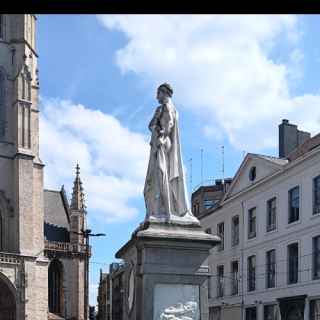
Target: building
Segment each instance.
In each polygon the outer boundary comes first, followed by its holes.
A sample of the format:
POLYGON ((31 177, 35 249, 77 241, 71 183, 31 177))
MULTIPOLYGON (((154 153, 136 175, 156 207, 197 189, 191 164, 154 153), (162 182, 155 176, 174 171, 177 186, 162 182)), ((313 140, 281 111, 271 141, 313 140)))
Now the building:
POLYGON ((124 279, 125 263, 112 263, 109 267, 109 273, 100 273, 100 280, 97 299, 98 303, 98 313, 97 320, 122 320, 124 316, 124 298, 125 300, 124 291, 126 283, 124 279))
POLYGON ((220 202, 231 183, 233 179, 228 178, 223 180, 221 179, 216 179, 214 185, 202 185, 193 192, 191 200, 192 204, 192 213, 198 218, 206 212, 218 207, 220 202))
POLYGON ((98 304, 98 309, 97 320, 111 320, 111 281, 110 274, 108 273, 103 273, 101 269, 100 272, 100 279, 99 283, 97 300, 98 304))
POLYGON ((84 197, 80 175, 79 166, 77 165, 71 203, 69 204, 63 186, 60 191, 48 190, 44 190, 44 217, 45 255, 50 261, 48 269, 48 307, 49 315, 48 319, 57 319, 57 315, 63 319, 87 319, 88 313, 88 264, 91 252, 83 233, 86 228, 86 210, 84 202, 84 197))
POLYGON ((246 155, 226 192, 217 207, 199 213, 201 223, 209 232, 216 233, 221 237, 222 243, 212 250, 210 257, 211 276, 208 290, 209 300, 209 320, 234 319, 253 320, 320 320, 320 134, 311 138, 309 133, 301 132, 286 119, 279 126, 279 157, 275 157, 250 153, 246 155))
POLYGON ((90 255, 90 249, 82 232, 86 227, 86 213, 83 194, 78 167, 76 174, 71 205, 69 206, 63 187, 60 191, 43 190, 43 173, 44 167, 39 154, 39 111, 38 104, 39 86, 37 62, 38 56, 35 43, 36 16, 29 14, 0 14, 0 316, 0 320, 29 319, 35 320, 54 319, 88 319, 88 262, 90 255))

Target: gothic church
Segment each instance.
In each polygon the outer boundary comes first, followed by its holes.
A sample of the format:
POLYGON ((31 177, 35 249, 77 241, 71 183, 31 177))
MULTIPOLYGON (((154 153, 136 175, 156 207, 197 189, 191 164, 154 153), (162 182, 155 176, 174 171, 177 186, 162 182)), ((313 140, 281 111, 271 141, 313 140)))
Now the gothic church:
POLYGON ((36 15, 0 14, 0 320, 88 319, 88 264, 90 256, 90 248, 84 235, 86 228, 86 211, 78 165, 76 172, 71 203, 69 205, 63 186, 60 191, 43 190, 43 173, 44 167, 39 154, 39 110, 38 106, 39 86, 37 62, 38 55, 35 47, 36 25, 36 15))

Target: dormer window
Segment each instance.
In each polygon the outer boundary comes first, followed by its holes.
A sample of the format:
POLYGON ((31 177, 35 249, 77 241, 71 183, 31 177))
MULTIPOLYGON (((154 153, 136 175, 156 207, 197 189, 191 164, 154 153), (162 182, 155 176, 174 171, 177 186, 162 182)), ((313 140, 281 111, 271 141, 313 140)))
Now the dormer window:
POLYGON ((249 175, 249 179, 250 181, 254 181, 256 177, 256 167, 254 166, 250 168, 249 175))

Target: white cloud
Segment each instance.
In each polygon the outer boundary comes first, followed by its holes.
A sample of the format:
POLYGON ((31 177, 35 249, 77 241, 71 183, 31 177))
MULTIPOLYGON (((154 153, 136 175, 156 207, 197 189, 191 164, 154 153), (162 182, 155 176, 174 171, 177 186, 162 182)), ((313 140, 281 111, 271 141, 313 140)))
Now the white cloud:
POLYGON ((294 81, 302 77, 303 52, 299 49, 299 42, 303 33, 300 28, 298 18, 292 15, 200 15, 196 16, 186 15, 101 15, 97 18, 106 28, 124 33, 128 42, 116 52, 116 62, 124 73, 132 71, 140 75, 152 88, 164 81, 171 82, 175 90, 174 97, 178 104, 193 111, 203 119, 205 134, 210 135, 221 130, 236 148, 252 151, 275 146, 277 142, 277 126, 284 117, 296 122, 303 130, 311 130, 314 134, 319 127, 320 107, 320 96, 314 95, 294 96, 289 89, 295 87, 294 81), (276 62, 273 56, 280 43, 285 46, 288 52, 287 62, 276 62))
POLYGON ((42 111, 40 121, 40 128, 41 132, 40 139, 41 157, 46 165, 45 172, 45 188, 58 188, 63 182, 70 191, 74 177, 74 167, 78 161, 81 168, 81 175, 87 199, 87 207, 91 210, 97 212, 101 218, 108 222, 126 220, 132 218, 137 214, 137 210, 131 203, 136 199, 140 199, 142 195, 142 189, 147 165, 148 145, 144 136, 138 133, 133 132, 126 128, 114 117, 98 110, 92 110, 80 104, 75 104, 70 101, 55 99, 42 99, 42 111))

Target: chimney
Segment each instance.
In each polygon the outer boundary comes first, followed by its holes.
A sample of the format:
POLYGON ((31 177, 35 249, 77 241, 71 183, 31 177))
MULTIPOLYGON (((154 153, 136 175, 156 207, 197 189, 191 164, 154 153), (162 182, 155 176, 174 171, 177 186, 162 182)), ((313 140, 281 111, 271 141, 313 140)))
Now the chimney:
POLYGON ((310 133, 298 130, 298 129, 297 125, 289 123, 289 120, 285 119, 283 119, 281 124, 279 126, 279 157, 282 158, 286 158, 291 151, 292 151, 311 137, 310 133))

